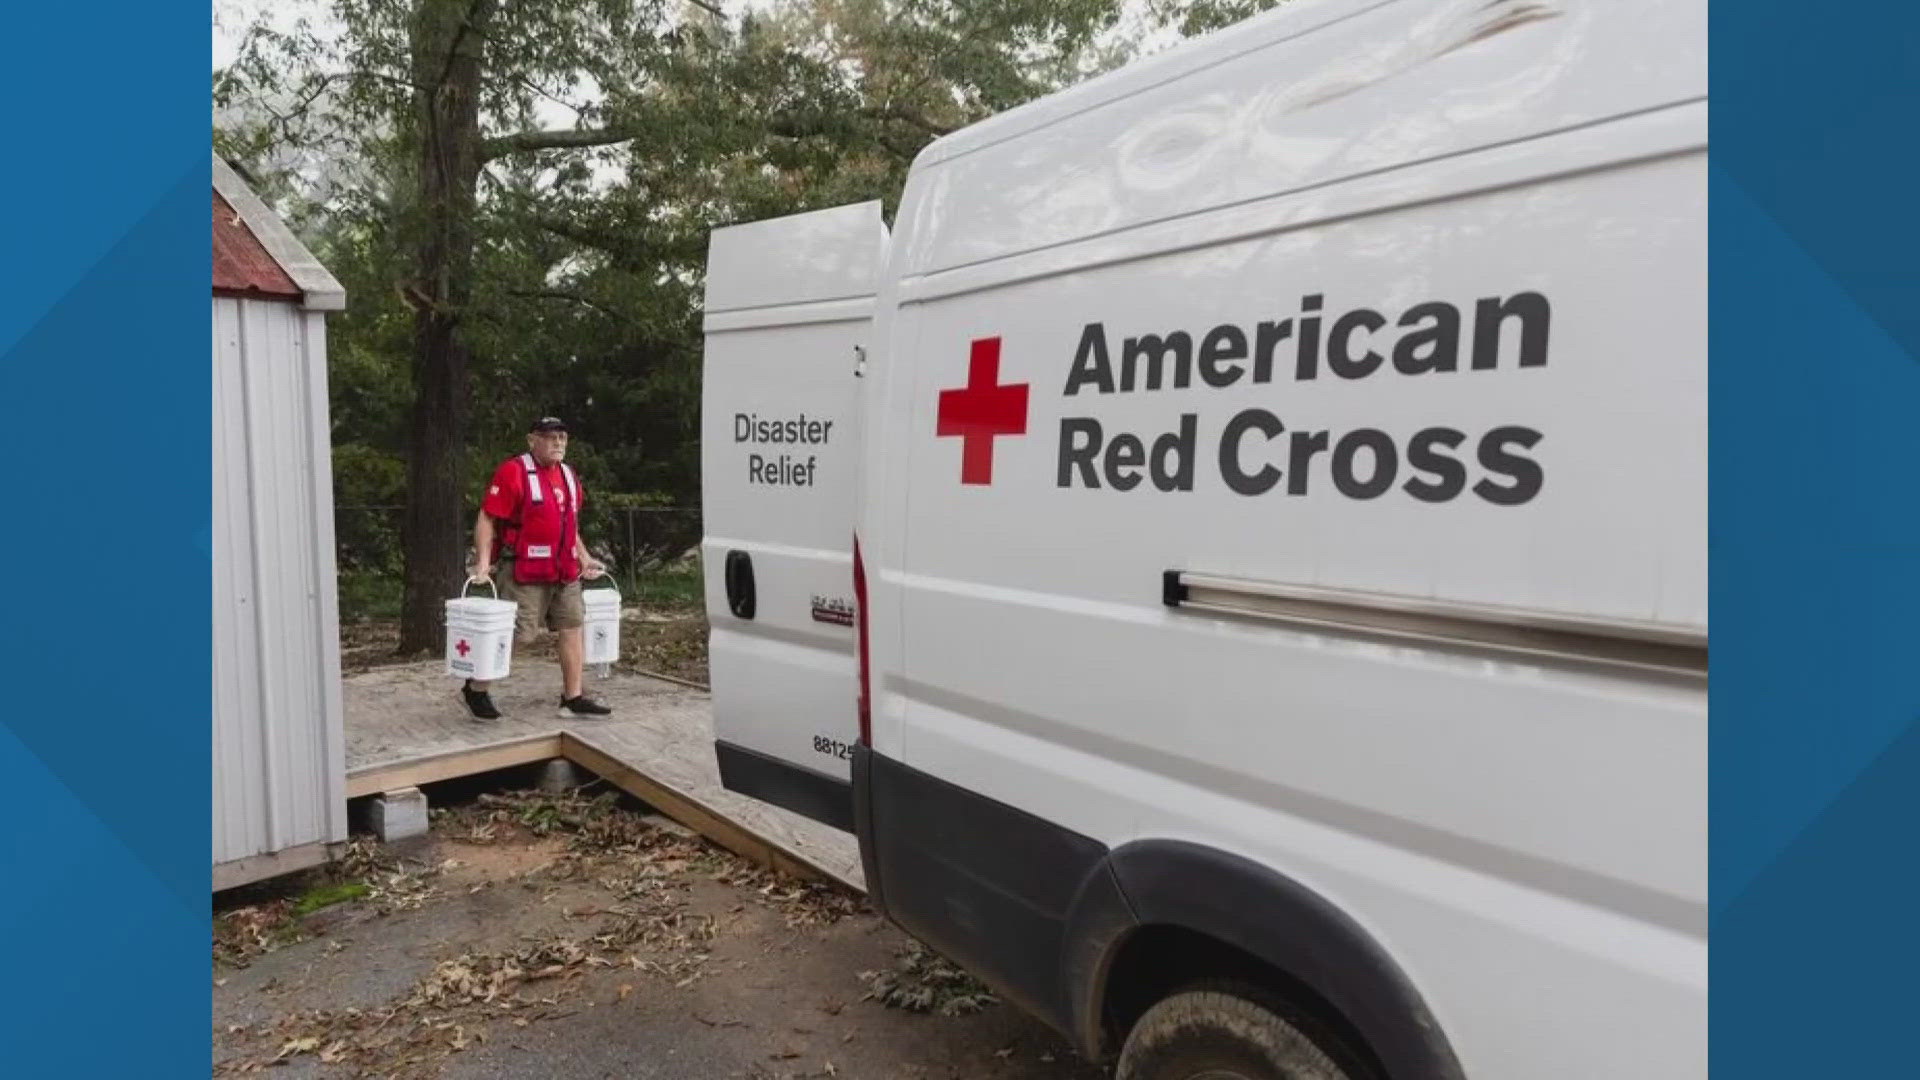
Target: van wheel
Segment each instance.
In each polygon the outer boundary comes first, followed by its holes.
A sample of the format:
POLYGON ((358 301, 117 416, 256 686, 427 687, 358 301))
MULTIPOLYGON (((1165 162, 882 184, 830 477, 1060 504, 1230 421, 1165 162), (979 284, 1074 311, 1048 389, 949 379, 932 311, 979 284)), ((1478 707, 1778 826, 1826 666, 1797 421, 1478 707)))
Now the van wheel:
POLYGON ((1294 1024, 1260 1002, 1266 996, 1244 986, 1212 986, 1173 994, 1148 1009, 1127 1035, 1118 1064, 1115 1080, 1355 1080, 1294 1024))

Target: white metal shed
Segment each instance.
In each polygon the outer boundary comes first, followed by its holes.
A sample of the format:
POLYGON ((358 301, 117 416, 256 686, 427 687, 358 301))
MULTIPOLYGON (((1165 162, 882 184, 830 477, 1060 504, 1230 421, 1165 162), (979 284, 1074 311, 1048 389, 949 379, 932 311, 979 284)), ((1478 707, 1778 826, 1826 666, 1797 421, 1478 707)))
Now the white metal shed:
POLYGON ((213 566, 213 889, 218 890, 321 863, 347 838, 344 750, 328 410, 325 312, 345 307, 342 287, 217 154, 213 159, 213 566))

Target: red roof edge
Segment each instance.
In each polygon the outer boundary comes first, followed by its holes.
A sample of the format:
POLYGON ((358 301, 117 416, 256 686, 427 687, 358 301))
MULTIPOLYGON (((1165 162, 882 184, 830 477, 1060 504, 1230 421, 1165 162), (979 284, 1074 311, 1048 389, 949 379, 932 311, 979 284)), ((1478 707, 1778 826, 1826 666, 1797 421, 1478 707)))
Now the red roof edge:
POLYGON ((214 295, 300 301, 304 294, 233 208, 218 192, 212 192, 212 287, 214 295))

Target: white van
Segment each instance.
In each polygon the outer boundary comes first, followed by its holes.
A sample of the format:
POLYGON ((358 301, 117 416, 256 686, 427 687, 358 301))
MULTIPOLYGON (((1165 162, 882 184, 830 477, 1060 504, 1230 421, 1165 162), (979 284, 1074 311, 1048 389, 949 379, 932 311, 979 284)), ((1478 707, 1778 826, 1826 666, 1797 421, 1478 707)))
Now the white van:
POLYGON ((1667 1080, 1707 1076, 1706 6, 1698 0, 1305 0, 938 140, 915 163, 889 237, 876 203, 716 231, 709 265, 704 450, 716 742, 728 786, 857 832, 873 903, 1130 1079, 1667 1080))

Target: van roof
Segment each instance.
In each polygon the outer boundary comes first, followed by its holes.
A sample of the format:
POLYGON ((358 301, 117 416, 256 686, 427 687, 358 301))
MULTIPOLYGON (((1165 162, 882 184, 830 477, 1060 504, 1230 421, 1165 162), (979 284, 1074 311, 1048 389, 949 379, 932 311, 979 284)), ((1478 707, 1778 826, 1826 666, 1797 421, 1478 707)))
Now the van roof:
MULTIPOLYGON (((1017 254, 1046 251, 1220 208, 1291 197, 1323 203, 1335 184, 1371 176, 1387 187, 1438 183, 1441 171, 1411 174, 1399 170, 1561 134, 1569 137, 1531 155, 1561 168, 1582 145, 1578 132, 1608 119, 1639 117, 1664 134, 1633 137, 1704 146, 1706 1, 1618 0, 1602 5, 1543 0, 1300 0, 989 119, 934 142, 914 161, 896 230, 895 272, 906 279, 987 265, 1017 254)), ((939 289, 964 287, 951 277, 939 289)))
MULTIPOLYGON (((1235 24, 1167 48, 1080 83, 990 117, 935 140, 920 153, 915 165, 933 165, 1004 140, 1011 139, 1216 65, 1235 56, 1290 37, 1298 36, 1393 3, 1398 0, 1295 0, 1235 24)), ((1497 6, 1509 0, 1492 0, 1497 6)))

